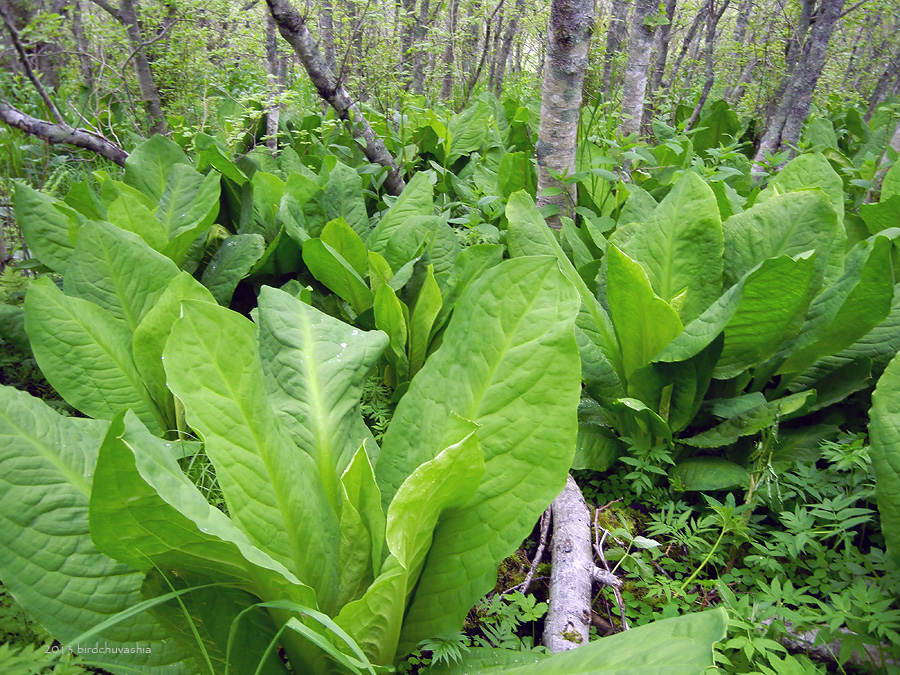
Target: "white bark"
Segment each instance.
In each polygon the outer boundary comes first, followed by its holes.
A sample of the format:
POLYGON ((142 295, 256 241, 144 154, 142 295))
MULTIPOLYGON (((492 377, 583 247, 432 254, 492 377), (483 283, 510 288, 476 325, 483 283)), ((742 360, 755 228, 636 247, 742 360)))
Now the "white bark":
POLYGON ((640 133, 653 40, 653 30, 643 22, 659 5, 653 0, 635 0, 632 25, 629 41, 628 57, 624 75, 624 88, 622 108, 623 120, 620 126, 620 131, 623 136, 640 133))

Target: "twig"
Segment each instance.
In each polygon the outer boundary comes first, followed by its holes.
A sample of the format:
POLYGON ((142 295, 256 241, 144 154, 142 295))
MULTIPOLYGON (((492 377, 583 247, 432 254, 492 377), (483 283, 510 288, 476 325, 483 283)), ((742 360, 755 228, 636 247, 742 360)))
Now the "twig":
MULTIPOLYGON (((594 516, 594 543, 593 547, 595 552, 607 573, 611 573, 609 566, 604 554, 602 546, 606 538, 610 533, 604 528, 598 527, 598 517, 601 509, 596 509, 594 516), (599 529, 603 529, 603 538, 598 540, 599 529)), ((630 630, 626 617, 624 604, 619 587, 609 584, 615 597, 620 614, 623 630, 630 630)), ((615 502, 611 502, 602 508, 604 509, 615 502)))
POLYGON ((528 574, 523 582, 511 590, 518 590, 525 595, 533 580, 538 565, 542 559, 547 542, 551 517, 551 510, 549 507, 541 516, 540 523, 541 531, 538 546, 531 564, 528 574))

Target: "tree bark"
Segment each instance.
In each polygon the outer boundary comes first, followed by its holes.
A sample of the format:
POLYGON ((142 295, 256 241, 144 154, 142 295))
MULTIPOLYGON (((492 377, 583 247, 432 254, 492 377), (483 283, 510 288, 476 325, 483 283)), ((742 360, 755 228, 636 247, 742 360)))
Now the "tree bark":
POLYGON ((869 122, 877 107, 885 98, 890 86, 891 82, 900 72, 900 46, 897 50, 887 62, 875 86, 869 101, 869 105, 864 117, 865 121, 869 122))
POLYGON ((576 202, 576 186, 571 183, 564 183, 552 177, 551 171, 559 175, 575 173, 575 158, 583 85, 588 59, 588 51, 593 20, 593 6, 591 0, 553 0, 551 4, 547 56, 543 75, 541 117, 536 152, 538 168, 538 207, 553 204, 559 207, 559 213, 548 218, 548 224, 555 229, 561 229, 560 215, 572 215, 576 202), (550 187, 561 188, 561 194, 549 196, 544 194, 550 187))
POLYGON ((622 47, 622 43, 627 38, 628 25, 627 20, 631 4, 626 0, 612 0, 612 7, 609 26, 607 33, 606 48, 604 59, 604 67, 601 81, 608 99, 612 96, 615 89, 615 81, 616 77, 615 66, 616 58, 622 47))
POLYGON ((89 44, 84 29, 82 18, 82 11, 79 0, 76 0, 73 4, 72 21, 72 29, 76 42, 78 53, 80 71, 82 80, 87 88, 92 91, 94 87, 93 70, 89 52, 89 44))
POLYGON ((448 12, 448 33, 447 42, 444 49, 443 60, 444 67, 441 88, 439 96, 442 101, 447 101, 451 99, 453 94, 453 88, 456 65, 455 50, 455 44, 457 28, 459 7, 459 0, 450 0, 448 12))
POLYGON ((642 124, 646 134, 649 132, 653 116, 658 108, 654 99, 661 84, 666 65, 671 34, 671 24, 674 19, 677 0, 667 0, 665 8, 666 17, 670 24, 660 26, 657 30, 655 53, 650 71, 646 98, 648 102, 644 109, 642 124))
POLYGON ((766 152, 774 152, 779 148, 795 145, 799 140, 803 122, 809 110, 813 93, 824 66, 831 37, 844 5, 845 0, 822 0, 815 22, 812 26, 807 42, 794 70, 794 74, 787 86, 781 102, 761 141, 754 158, 755 169, 760 169, 766 152))
POLYGON ((698 120, 715 80, 714 65, 714 43, 718 22, 730 3, 730 0, 725 0, 717 11, 715 5, 715 0, 708 0, 707 19, 707 27, 705 43, 705 76, 704 87, 697 103, 686 125, 686 129, 692 129, 698 120))
POLYGON ((622 583, 613 575, 596 567, 593 562, 591 540, 590 513, 580 489, 570 475, 563 491, 554 501, 551 506, 553 528, 551 574, 549 593, 549 607, 545 623, 543 645, 553 653, 570 650, 588 642, 591 619, 591 593, 593 581, 617 587, 622 583))
POLYGON ((413 93, 418 94, 424 93, 425 72, 424 69, 426 55, 423 44, 428 32, 428 17, 430 5, 430 0, 419 0, 419 8, 414 31, 414 41, 412 63, 412 72, 411 89, 413 93))
POLYGON ((266 61, 268 81, 269 99, 266 114, 266 145, 271 151, 276 151, 278 147, 278 132, 280 116, 280 106, 277 101, 282 88, 278 58, 277 28, 271 15, 266 15, 266 61))
POLYGON ((631 32, 629 36, 629 44, 627 62, 624 74, 622 113, 624 118, 620 126, 620 131, 623 136, 640 134, 653 38, 653 29, 645 24, 645 19, 659 6, 655 0, 635 0, 631 32))
POLYGON ((369 161, 387 167, 387 177, 384 184, 390 194, 399 195, 406 186, 394 159, 388 151, 383 141, 376 134, 346 90, 337 80, 333 72, 329 70, 321 53, 309 30, 304 17, 286 0, 266 0, 271 14, 282 36, 294 50, 322 99, 332 106, 340 119, 345 120, 354 138, 362 140, 362 148, 369 161))
POLYGON ((121 148, 104 137, 84 129, 74 128, 66 124, 53 123, 30 116, 18 110, 4 101, 0 100, 0 120, 13 127, 42 139, 51 144, 66 144, 91 151, 114 162, 123 167, 128 154, 121 148))
POLYGON ((335 41, 334 43, 333 5, 331 0, 320 0, 319 5, 319 26, 322 37, 322 46, 325 61, 329 68, 333 72, 338 72, 336 60, 335 41))
POLYGON ((690 49, 692 45, 697 32, 705 17, 706 7, 699 9, 694 19, 689 28, 677 57, 670 77, 665 88, 671 90, 679 72, 682 63, 685 56, 690 49))
POLYGON ((413 43, 415 28, 415 0, 400 0, 398 7, 398 20, 400 24, 400 50, 399 79, 405 89, 409 88, 411 82, 413 50, 413 43))
POLYGON ((518 17, 524 13, 524 0, 516 0, 514 12, 506 27, 501 47, 497 54, 496 61, 496 70, 493 89, 495 93, 498 97, 502 94, 505 74, 511 50, 513 40, 518 29, 518 17))

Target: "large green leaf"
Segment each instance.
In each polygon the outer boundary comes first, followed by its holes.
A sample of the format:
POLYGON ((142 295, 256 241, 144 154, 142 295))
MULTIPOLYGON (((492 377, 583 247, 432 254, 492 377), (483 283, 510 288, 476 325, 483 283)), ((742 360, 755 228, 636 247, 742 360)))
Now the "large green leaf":
POLYGON ((404 625, 402 648, 411 648, 421 639, 457 629, 472 603, 494 585, 496 564, 518 546, 545 507, 561 489, 574 452, 577 428, 576 409, 580 394, 580 377, 572 324, 579 302, 575 291, 560 273, 555 258, 535 257, 510 260, 487 271, 462 297, 446 330, 442 347, 430 357, 399 404, 385 438, 375 471, 387 504, 405 480, 419 465, 434 458, 447 444, 455 413, 480 425, 477 435, 485 454, 485 477, 472 501, 442 519, 404 625))
POLYGON ((655 294, 646 273, 640 265, 614 246, 610 246, 607 255, 607 295, 611 315, 620 344, 626 380, 640 367, 646 365, 682 331, 682 325, 675 310, 665 301, 655 294))
MULTIPOLYGON (((0 387, 0 578, 19 603, 58 640, 68 645, 81 634, 140 602, 143 574, 100 553, 91 542, 88 530, 88 503, 97 455, 107 424, 101 421, 62 417, 36 398, 8 387, 0 387)), ((125 653, 95 660, 115 663, 153 675, 175 675, 195 672, 185 653, 172 643, 149 615, 142 613, 97 636, 100 646, 126 649, 125 653), (126 653, 138 645, 149 648, 147 652, 126 653)), ((114 673, 134 672, 109 666, 114 673)))
POLYGON ((359 276, 364 277, 367 273, 369 263, 366 245, 360 237, 341 216, 327 223, 320 236, 321 241, 327 244, 349 263, 359 276))
POLYGON ((168 242, 168 238, 163 226, 155 216, 153 212, 140 201, 130 195, 122 194, 110 204, 107 210, 107 220, 121 229, 137 234, 154 250, 161 251, 165 248, 168 242))
POLYGON ((74 232, 70 232, 70 223, 66 215, 54 206, 57 200, 33 189, 23 183, 16 183, 15 192, 13 197, 15 217, 30 252, 44 264, 59 273, 65 273, 68 262, 74 248, 74 232))
POLYGON ((798 337, 782 351, 789 356, 779 369, 779 374, 802 371, 823 356, 834 354, 851 345, 886 318, 890 310, 893 297, 891 251, 892 243, 887 237, 877 236, 873 240, 860 242, 847 257, 845 274, 810 305, 809 314, 798 337))
POLYGON ((551 656, 502 650, 472 650, 474 658, 468 659, 464 656, 461 663, 434 667, 425 672, 432 675, 697 675, 713 664, 713 643, 725 639, 728 620, 727 612, 722 608, 659 621, 590 642, 581 647, 551 656))
POLYGON ((261 234, 240 234, 227 237, 218 248, 204 271, 201 280, 203 285, 207 288, 218 303, 224 306, 228 306, 239 282, 246 277, 265 253, 265 240, 261 234))
POLYGON ((547 226, 530 196, 522 191, 511 194, 507 204, 506 213, 509 222, 508 231, 508 246, 511 257, 546 255, 555 256, 562 272, 579 293, 581 305, 576 322, 576 338, 582 365, 582 377, 589 390, 605 398, 615 398, 625 393, 620 383, 624 378, 622 358, 612 322, 609 316, 562 250, 552 231, 547 226))
POLYGON ((871 440, 870 452, 876 474, 876 496, 888 552, 896 564, 900 565, 900 356, 896 356, 890 363, 878 383, 872 397, 873 404, 870 413, 869 431, 871 440))
POLYGON ((725 279, 727 284, 735 283, 741 276, 764 260, 781 255, 793 256, 811 250, 816 252, 816 272, 813 280, 814 288, 818 288, 824 280, 826 286, 839 277, 843 268, 843 230, 835 212, 822 191, 806 190, 776 196, 728 219, 723 225, 726 243, 725 262, 725 279))
POLYGON ((817 152, 799 155, 782 168, 769 182, 770 189, 763 191, 756 202, 762 202, 774 195, 784 193, 808 189, 818 189, 823 191, 839 218, 843 218, 844 210, 843 181, 822 153, 817 152))
POLYGON ((381 575, 359 601, 346 605, 337 621, 352 634, 376 663, 389 664, 393 662, 400 637, 406 603, 425 562, 439 518, 450 509, 464 507, 477 489, 484 470, 484 459, 475 435, 475 425, 458 420, 463 437, 442 451, 433 459, 419 466, 404 482, 395 495, 387 512, 385 538, 390 555, 386 561, 381 575))
POLYGON ((359 175, 356 170, 338 161, 329 173, 329 181, 324 189, 324 201, 327 219, 343 218, 356 234, 364 238, 368 235, 370 229, 368 215, 362 189, 362 183, 359 175))
POLYGON ((218 212, 220 189, 218 172, 211 172, 205 176, 186 164, 177 164, 172 169, 160 199, 156 215, 163 226, 169 239, 173 239, 186 232, 192 232, 195 236, 213 222, 218 212))
POLYGON ((131 333, 127 327, 102 308, 88 301, 64 295, 48 277, 38 279, 31 284, 25 302, 26 317, 25 324, 35 357, 44 375, 53 387, 75 408, 92 417, 110 419, 124 408, 131 408, 145 424, 156 431, 165 431, 166 422, 141 379, 131 354, 131 333))
POLYGON ((178 464, 172 446, 149 433, 132 414, 123 413, 114 418, 101 445, 94 475, 94 486, 90 498, 91 538, 101 552, 145 573, 155 568, 205 576, 213 580, 236 585, 268 599, 287 597, 305 604, 314 602, 313 593, 282 565, 251 544, 246 535, 234 525, 226 515, 211 505, 184 474, 178 464))
POLYGON ((153 307, 170 281, 178 275, 179 269, 170 259, 155 251, 137 235, 101 221, 87 221, 79 230, 77 243, 64 278, 64 291, 68 295, 88 300, 106 310, 134 331, 148 310, 153 307))
POLYGON ((367 375, 387 345, 388 337, 379 331, 360 331, 302 302, 285 292, 265 286, 260 293, 257 319, 260 331, 260 350, 269 398, 278 418, 297 446, 312 458, 325 491, 337 512, 340 499, 339 479, 364 440, 374 443, 360 413, 359 402, 367 375))
POLYGON ((723 234, 715 195, 704 181, 692 172, 686 172, 645 222, 628 224, 616 230, 610 241, 645 269, 656 294, 675 308, 685 324, 697 317, 722 294, 723 234))
POLYGON ((889 200, 893 197, 900 195, 900 161, 896 161, 886 175, 882 184, 881 197, 881 201, 889 200))
POLYGON ((425 361, 435 319, 441 308, 441 295, 439 287, 435 279, 433 267, 429 265, 423 282, 411 311, 410 318, 409 345, 409 369, 410 377, 414 377, 421 368, 425 361))
POLYGON ((185 406, 187 422, 204 438, 206 452, 213 464, 233 521, 246 533, 254 545, 268 553, 316 591, 319 606, 326 612, 332 611, 337 591, 337 573, 333 561, 337 558, 340 540, 337 516, 328 501, 311 455, 297 448, 280 423, 267 396, 265 380, 258 353, 255 326, 240 315, 218 306, 186 300, 163 355, 170 388, 185 406))
POLYGON ((206 288, 186 272, 181 272, 178 276, 171 280, 155 304, 146 314, 134 332, 132 346, 135 365, 144 383, 157 405, 167 416, 167 429, 175 428, 174 407, 173 397, 167 386, 165 371, 163 365, 163 351, 173 325, 180 315, 181 302, 186 299, 190 299, 215 303, 215 299, 206 288))
POLYGON ((181 164, 190 165, 189 160, 180 147, 170 139, 160 135, 155 135, 136 147, 126 159, 124 180, 126 184, 135 188, 157 201, 161 198, 171 174, 176 165, 181 164))
POLYGON ((750 478, 750 474, 747 469, 731 461, 719 457, 704 456, 690 458, 679 463, 668 472, 669 481, 683 491, 710 491, 730 488, 740 485, 748 485, 750 478))
POLYGON ((302 253, 304 262, 315 277, 342 299, 348 302, 355 312, 359 314, 370 308, 374 301, 374 295, 358 272, 354 268, 343 256, 321 239, 311 238, 303 242, 302 253))
MULTIPOLYGON (((395 232, 405 222, 412 217, 433 216, 433 189, 426 172, 419 172, 414 175, 395 203, 386 213, 367 237, 366 242, 368 248, 383 254, 395 232)), ((396 269, 400 265, 391 265, 396 269)))

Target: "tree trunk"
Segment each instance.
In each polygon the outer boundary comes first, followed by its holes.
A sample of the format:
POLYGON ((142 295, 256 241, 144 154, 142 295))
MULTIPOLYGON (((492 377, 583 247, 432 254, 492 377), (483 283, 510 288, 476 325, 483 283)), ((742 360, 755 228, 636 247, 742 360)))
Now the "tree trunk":
POLYGON ((608 99, 612 97, 615 87, 616 71, 615 66, 616 58, 622 48, 622 44, 627 36, 628 25, 627 21, 631 3, 627 0, 612 0, 612 7, 606 43, 606 49, 604 59, 604 68, 601 82, 608 99))
POLYGON ((81 78, 84 84, 89 90, 93 91, 94 87, 93 70, 89 51, 90 47, 84 29, 82 18, 82 11, 79 0, 76 0, 73 4, 72 21, 72 29, 76 42, 81 78))
POLYGON ((104 137, 84 129, 74 128, 66 124, 53 123, 30 116, 18 110, 4 101, 0 100, 0 120, 13 127, 42 139, 51 144, 66 144, 91 151, 114 162, 123 167, 128 154, 121 148, 104 137))
POLYGON ((544 627, 543 644, 553 653, 570 650, 588 643, 591 618, 591 601, 592 581, 618 588, 622 584, 615 576, 594 566, 592 553, 590 512, 580 489, 569 475, 565 488, 552 504, 551 509, 553 527, 551 573, 549 592, 549 607, 544 627))
POLYGON ((660 26, 657 30, 655 53, 650 72, 646 97, 648 102, 644 109, 642 120, 642 126, 645 130, 645 134, 649 133, 653 116, 658 108, 654 100, 655 94, 659 89, 664 75, 671 35, 671 26, 674 16, 677 0, 666 0, 665 11, 669 24, 660 26))
POLYGON ((629 44, 627 62, 624 74, 622 113, 624 118, 620 126, 620 131, 623 136, 640 134, 653 38, 653 29, 645 24, 645 19, 659 6, 655 0, 635 0, 631 32, 629 36, 629 44))
POLYGON ((419 0, 419 8, 414 33, 414 44, 413 48, 411 89, 413 93, 418 94, 424 93, 425 70, 424 71, 426 51, 424 44, 425 39, 428 33, 428 17, 430 5, 430 0, 419 0))
POLYGON ((715 80, 714 65, 714 41, 718 22, 730 3, 730 0, 725 0, 718 12, 715 7, 715 0, 709 0, 707 14, 707 27, 705 45, 705 78, 704 87, 697 103, 688 121, 685 129, 692 129, 698 120, 715 80))
POLYGON ((558 175, 575 173, 575 158, 583 84, 588 61, 588 51, 593 20, 592 0, 552 0, 548 36, 548 46, 542 86, 542 98, 539 137, 536 147, 538 170, 538 207, 553 204, 559 207, 559 213, 548 218, 548 224, 556 229, 561 229, 560 215, 573 215, 576 202, 576 186, 571 183, 565 184, 551 176, 551 171, 558 175), (549 196, 543 194, 551 187, 561 188, 561 194, 549 196))
POLYGON ((458 20, 459 0, 450 0, 448 14, 448 34, 443 56, 443 62, 444 66, 440 96, 441 101, 447 101, 451 99, 453 94, 453 88, 456 65, 455 60, 455 44, 458 20))
POLYGON ((398 20, 400 24, 400 46, 399 81, 404 89, 408 89, 411 83, 414 32, 415 34, 415 0, 400 0, 398 7, 398 20))
POLYGON ((159 93, 146 54, 133 0, 120 0, 118 13, 121 21, 125 28, 131 48, 134 52, 134 64, 142 99, 151 123, 151 132, 162 134, 169 132, 166 118, 163 112, 159 93))
POLYGON ((900 47, 887 62, 876 84, 869 101, 869 105, 864 117, 865 121, 869 122, 877 106, 884 100, 889 89, 892 80, 897 76, 900 71, 900 47))
POLYGON ((785 93, 772 121, 767 128, 754 157, 754 163, 758 170, 767 152, 772 153, 783 147, 794 145, 799 141, 802 124, 809 110, 813 93, 824 66, 831 37, 844 5, 845 0, 823 0, 803 51, 797 62, 793 76, 785 88, 785 93))
POLYGON ((516 0, 514 12, 512 17, 506 27, 501 47, 497 54, 496 61, 496 70, 493 90, 498 97, 502 94, 506 68, 509 58, 514 37, 518 28, 518 17, 524 13, 524 0, 516 0))
POLYGON ((334 37, 333 12, 332 0, 320 0, 319 5, 319 26, 322 38, 322 47, 325 61, 329 68, 333 72, 337 72, 336 55, 334 37))
POLYGON ((369 161, 386 167, 388 172, 384 185, 389 194, 399 195, 406 186, 394 159, 388 151, 383 141, 376 134, 346 90, 337 80, 333 72, 329 70, 322 55, 309 30, 304 17, 286 0, 266 0, 271 14, 282 36, 294 50, 321 97, 333 107, 339 118, 345 121, 354 137, 360 140, 363 151, 369 161))
POLYGON ((692 45, 697 32, 705 17, 706 7, 699 9, 686 35, 673 67, 671 75, 666 85, 666 89, 671 90, 676 79, 677 79, 681 65, 685 57, 692 45))
POLYGON ((268 80, 269 100, 266 113, 266 146, 274 152, 278 147, 278 131, 280 115, 280 106, 277 101, 282 88, 278 58, 277 28, 271 15, 266 15, 266 61, 268 80))

